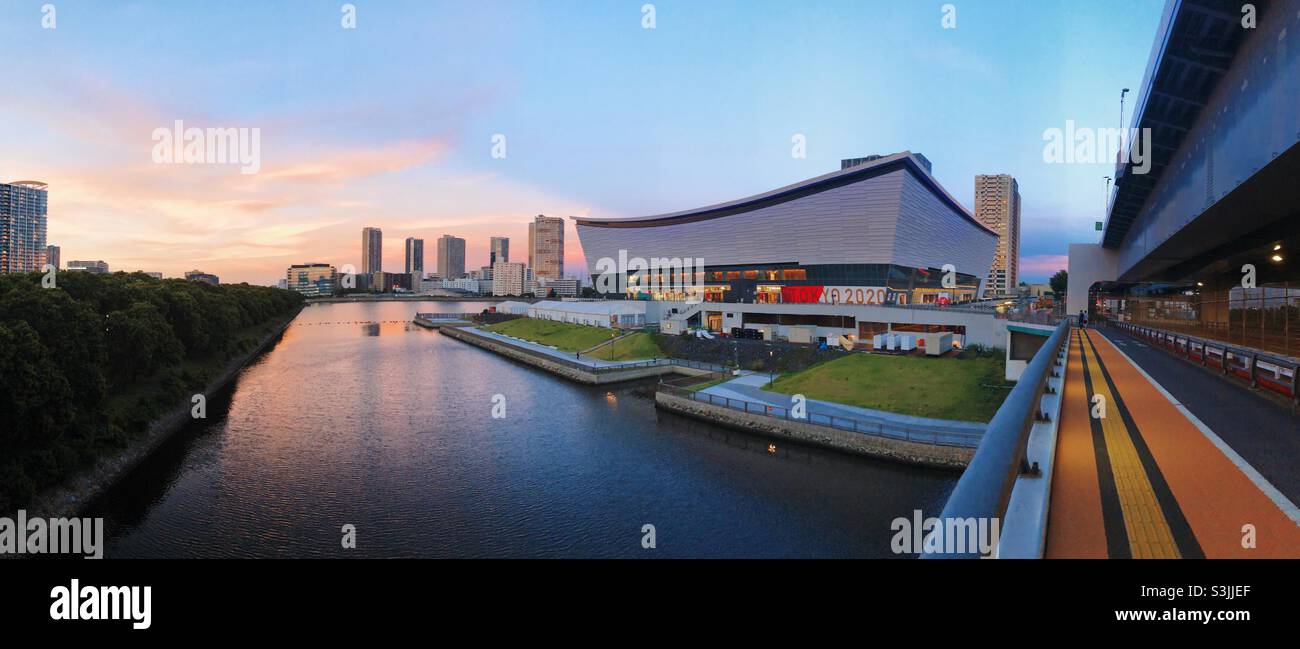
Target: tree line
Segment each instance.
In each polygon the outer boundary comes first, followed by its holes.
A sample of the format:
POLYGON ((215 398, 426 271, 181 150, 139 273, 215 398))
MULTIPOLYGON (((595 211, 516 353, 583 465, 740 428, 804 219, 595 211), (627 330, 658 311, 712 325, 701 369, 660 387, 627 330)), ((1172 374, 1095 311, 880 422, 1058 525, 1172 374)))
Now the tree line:
POLYGON ((237 284, 216 286, 179 279, 160 280, 141 273, 99 274, 63 271, 55 276, 55 287, 44 287, 41 273, 0 275, 0 513, 26 503, 37 490, 52 485, 91 462, 107 449, 119 449, 164 411, 183 401, 187 390, 200 390, 230 358, 249 347, 248 330, 294 314, 303 300, 299 294, 274 288, 237 284))

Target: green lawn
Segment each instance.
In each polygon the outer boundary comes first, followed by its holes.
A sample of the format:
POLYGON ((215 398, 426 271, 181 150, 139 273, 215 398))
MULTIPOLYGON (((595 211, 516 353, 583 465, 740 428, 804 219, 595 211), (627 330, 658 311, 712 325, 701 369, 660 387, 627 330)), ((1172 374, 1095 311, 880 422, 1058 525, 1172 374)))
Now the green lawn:
POLYGON ((588 355, 603 360, 614 361, 642 360, 663 357, 663 353, 651 335, 639 332, 634 333, 611 344, 600 348, 588 355))
POLYGON ((802 394, 809 398, 910 415, 962 421, 988 422, 1011 390, 1007 387, 988 387, 1009 385, 1004 379, 1004 357, 1000 354, 969 358, 934 358, 911 356, 890 356, 855 353, 779 378, 765 389, 787 394, 802 394))
POLYGON ((486 330, 554 347, 562 351, 575 352, 587 349, 613 337, 616 333, 614 329, 529 318, 519 318, 502 322, 484 327, 486 330))

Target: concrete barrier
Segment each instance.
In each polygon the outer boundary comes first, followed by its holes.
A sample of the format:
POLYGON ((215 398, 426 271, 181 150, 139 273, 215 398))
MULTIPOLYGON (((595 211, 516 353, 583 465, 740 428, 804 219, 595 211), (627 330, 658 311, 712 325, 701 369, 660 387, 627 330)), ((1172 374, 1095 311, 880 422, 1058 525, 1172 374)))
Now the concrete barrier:
POLYGON ((438 329, 442 334, 563 377, 576 382, 591 385, 600 385, 660 376, 667 373, 690 374, 705 374, 717 368, 691 367, 673 359, 662 359, 658 361, 639 363, 629 363, 627 367, 591 367, 572 361, 564 360, 543 354, 496 339, 478 335, 470 329, 462 327, 448 326, 438 329))
POLYGON ((720 405, 710 404, 662 391, 656 392, 656 405, 670 411, 718 424, 779 438, 811 444, 851 453, 912 464, 949 469, 962 469, 969 463, 975 448, 929 444, 848 431, 805 422, 740 411, 720 405))

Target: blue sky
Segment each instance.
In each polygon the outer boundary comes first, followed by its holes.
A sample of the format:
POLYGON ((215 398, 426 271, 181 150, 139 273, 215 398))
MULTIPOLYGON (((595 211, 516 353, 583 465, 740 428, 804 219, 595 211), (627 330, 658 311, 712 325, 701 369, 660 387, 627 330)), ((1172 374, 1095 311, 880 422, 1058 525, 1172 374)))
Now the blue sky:
MULTIPOLYGON (((356 1, 357 29, 340 28, 340 2, 56 2, 57 29, 41 29, 41 2, 0 0, 0 60, 26 75, 18 98, 0 104, 0 180, 35 178, 51 183, 50 237, 68 259, 104 258, 120 270, 161 270, 172 276, 196 265, 234 281, 270 283, 293 262, 359 263, 359 231, 364 224, 384 227, 386 267, 400 271, 402 237, 467 237, 470 267, 485 263, 488 235, 510 235, 521 255, 528 221, 534 214, 632 216, 684 209, 745 196, 837 169, 840 158, 910 149, 927 155, 940 182, 969 207, 976 173, 1011 173, 1022 193, 1022 279, 1040 281, 1063 263, 1067 242, 1096 240, 1092 224, 1103 217, 1105 164, 1044 164, 1042 132, 1071 120, 1086 127, 1118 126, 1120 88, 1139 89, 1163 4, 1162 0, 955 0, 957 28, 942 29, 942 2, 911 0, 836 2, 654 1, 656 29, 642 29, 642 1, 528 2, 356 1), (264 174, 250 178, 231 168, 163 167, 149 162, 152 130, 180 118, 189 125, 261 128, 264 174), (805 135, 807 158, 791 158, 791 137, 805 135), (506 135, 507 158, 491 157, 492 136, 506 135)), ((582 260, 572 253, 568 269, 579 272, 582 260)))

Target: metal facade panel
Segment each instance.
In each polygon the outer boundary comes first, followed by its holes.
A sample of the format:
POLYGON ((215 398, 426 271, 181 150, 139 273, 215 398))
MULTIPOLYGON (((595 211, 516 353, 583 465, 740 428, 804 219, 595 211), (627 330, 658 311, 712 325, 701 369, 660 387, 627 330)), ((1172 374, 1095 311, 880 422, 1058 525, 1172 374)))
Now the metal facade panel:
POLYGON ((954 263, 960 272, 981 276, 986 272, 996 238, 947 205, 906 170, 901 170, 772 206, 716 219, 641 228, 615 228, 593 227, 578 223, 576 227, 590 270, 594 274, 600 258, 618 259, 621 249, 630 257, 702 258, 708 266, 793 262, 804 265, 849 263, 862 264, 896 263, 926 267, 940 267, 945 263, 954 263), (909 213, 900 221, 899 214, 906 191, 909 213))

